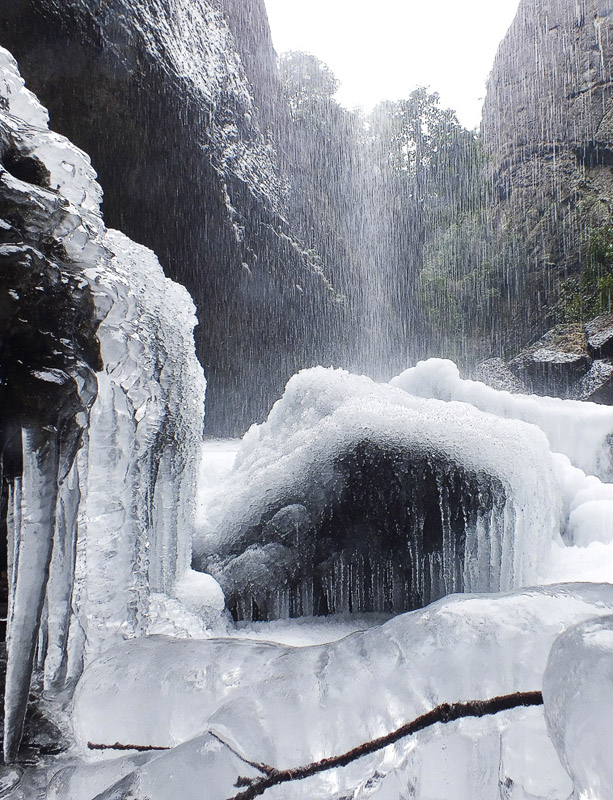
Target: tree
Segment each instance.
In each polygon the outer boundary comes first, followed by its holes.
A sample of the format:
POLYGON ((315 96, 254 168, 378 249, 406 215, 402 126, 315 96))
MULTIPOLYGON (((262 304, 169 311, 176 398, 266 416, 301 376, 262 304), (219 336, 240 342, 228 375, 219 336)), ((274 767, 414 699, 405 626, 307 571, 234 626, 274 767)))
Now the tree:
POLYGON ((340 83, 326 64, 313 55, 302 51, 289 51, 281 55, 279 62, 279 68, 284 94, 288 102, 292 115, 296 118, 303 117, 313 111, 315 107, 328 104, 339 87, 340 83))

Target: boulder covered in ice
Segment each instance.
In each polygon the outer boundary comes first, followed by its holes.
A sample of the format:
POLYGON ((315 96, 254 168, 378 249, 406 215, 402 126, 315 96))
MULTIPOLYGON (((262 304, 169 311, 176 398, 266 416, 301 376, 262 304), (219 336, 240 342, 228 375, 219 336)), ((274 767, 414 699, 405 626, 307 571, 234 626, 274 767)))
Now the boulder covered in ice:
POLYGON ((583 622, 569 629, 555 641, 551 650, 544 677, 543 691, 548 729, 559 756, 572 778, 579 797, 603 799, 613 797, 613 762, 610 757, 613 745, 613 615, 583 622))
POLYGON ((402 390, 342 371, 317 367, 294 376, 264 424, 252 427, 244 438, 233 469, 216 491, 209 491, 194 544, 195 566, 211 573, 220 582, 235 618, 269 618, 356 611, 398 612, 418 607, 454 591, 498 591, 535 582, 550 541, 562 525, 561 497, 547 439, 538 428, 482 412, 466 404, 413 397, 402 390))
MULTIPOLYGON (((102 794, 100 767, 83 765, 55 778, 57 800, 72 800, 71 788, 87 785, 88 775, 96 779, 97 794, 79 794, 80 800, 120 798, 137 788, 151 800, 167 800, 173 787, 181 787, 181 797, 193 797, 193 782, 208 800, 226 800, 238 792, 228 790, 240 775, 251 775, 249 766, 235 756, 285 769, 341 753, 394 729, 441 703, 484 699, 513 692, 539 690, 552 643, 565 629, 595 617, 607 617, 613 609, 613 585, 567 584, 498 595, 456 595, 333 643, 301 648, 243 640, 178 641, 164 637, 139 638, 118 645, 87 667, 75 693, 74 720, 78 740, 84 749, 88 743, 167 746, 174 748, 143 764, 134 764, 133 774, 126 776, 126 761, 119 761, 114 789, 111 769, 104 779, 109 788, 102 794)), ((314 800, 347 797, 490 800, 504 790, 504 797, 567 799, 573 787, 549 739, 542 708, 523 708, 479 720, 470 719, 435 727, 339 770, 270 791, 270 797, 314 800)), ((572 686, 588 686, 579 673, 572 673, 572 686)))
POLYGON ((613 480, 613 452, 610 439, 613 435, 613 408, 595 404, 550 397, 543 397, 499 391, 478 381, 462 380, 456 363, 445 359, 430 359, 418 363, 391 380, 391 384, 413 395, 429 398, 467 403, 483 411, 505 419, 522 420, 538 427, 547 437, 552 451, 566 455, 572 464, 587 473, 608 481, 613 480))

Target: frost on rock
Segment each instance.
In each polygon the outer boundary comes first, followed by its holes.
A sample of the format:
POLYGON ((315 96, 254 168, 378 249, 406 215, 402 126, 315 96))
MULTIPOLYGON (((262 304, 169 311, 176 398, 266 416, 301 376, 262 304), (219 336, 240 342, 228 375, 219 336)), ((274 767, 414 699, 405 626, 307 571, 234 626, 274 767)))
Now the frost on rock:
POLYGON ((219 580, 234 618, 261 619, 354 611, 398 612, 418 607, 454 591, 498 591, 534 582, 551 541, 562 525, 562 499, 546 437, 539 430, 514 420, 502 420, 463 404, 420 399, 394 388, 338 370, 314 368, 292 378, 264 424, 252 427, 244 438, 234 468, 216 492, 209 492, 194 544, 195 563, 219 580))
MULTIPOLYGON (((174 747, 125 776, 125 761, 117 762, 116 784, 110 777, 101 799, 119 798, 138 788, 150 800, 167 800, 173 787, 181 787, 180 797, 195 797, 205 789, 206 800, 226 800, 237 792, 228 790, 239 775, 250 775, 249 767, 226 748, 209 754, 212 731, 246 759, 286 769, 343 752, 393 730, 439 704, 539 689, 552 642, 564 629, 590 618, 612 614, 613 589, 610 585, 568 584, 493 596, 480 595, 448 597, 426 608, 396 617, 385 624, 329 644, 300 648, 234 639, 193 641, 156 637, 135 639, 119 644, 87 667, 75 693, 74 720, 81 747, 89 741, 112 743, 116 741, 174 747)), ((344 797, 431 800, 490 800, 494 797, 567 799, 573 787, 550 742, 541 708, 515 710, 490 718, 439 725, 341 769, 271 790, 264 796, 279 799, 339 800, 344 797)), ((65 774, 65 790, 53 795, 54 800, 88 800, 99 795, 75 792, 100 766, 81 766, 65 774)))
POLYGON ((7 762, 16 758, 34 667, 42 678, 47 697, 74 684, 85 662, 114 637, 146 632, 150 592, 172 592, 174 582, 189 569, 194 496, 203 419, 204 380, 193 346, 194 307, 186 291, 165 278, 154 254, 113 231, 106 231, 99 210, 101 193, 87 155, 47 129, 47 113, 24 86, 10 53, 0 48, 0 289, 3 312, 0 322, 0 397, 3 407, 0 431, 9 561, 7 656, 4 726, 4 754, 7 762))

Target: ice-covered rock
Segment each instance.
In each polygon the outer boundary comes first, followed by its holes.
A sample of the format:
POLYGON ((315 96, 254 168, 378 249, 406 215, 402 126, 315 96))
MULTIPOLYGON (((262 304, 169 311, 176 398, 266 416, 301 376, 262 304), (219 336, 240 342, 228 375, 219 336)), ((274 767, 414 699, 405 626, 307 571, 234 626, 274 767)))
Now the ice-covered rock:
POLYGON ((547 726, 559 756, 574 781, 576 797, 603 800, 613 796, 613 766, 610 756, 613 740, 611 721, 613 717, 613 616, 585 621, 569 629, 554 642, 544 675, 543 689, 547 726))
POLYGON ((479 382, 461 379, 458 368, 452 361, 441 359, 431 359, 419 363, 392 380, 392 385, 403 389, 410 394, 450 401, 459 401, 470 404, 481 410, 502 418, 522 420, 537 426, 545 433, 553 451, 567 456, 573 465, 588 473, 609 481, 613 479, 613 455, 610 438, 613 433, 613 409, 599 405, 555 398, 516 394, 496 390, 479 382))
POLYGON ((115 637, 146 632, 150 592, 169 592, 189 568, 195 491, 203 417, 204 379, 193 349, 194 306, 185 290, 167 279, 152 252, 105 228, 100 213, 101 192, 87 156, 62 137, 47 130, 47 113, 25 88, 10 53, 0 49, 0 237, 1 301, 0 346, 2 350, 2 442, 4 475, 8 483, 6 520, 9 556, 8 654, 4 725, 5 759, 15 759, 35 660, 49 695, 74 683, 85 661, 115 637))
MULTIPOLYGON (((302 648, 233 640, 179 641, 161 637, 134 639, 117 646, 87 667, 75 695, 75 722, 80 742, 176 746, 169 754, 158 756, 129 777, 118 772, 119 783, 102 798, 123 797, 119 789, 139 790, 152 800, 165 800, 173 786, 185 786, 185 797, 192 797, 191 768, 198 770, 197 784, 208 800, 225 800, 236 792, 217 782, 230 770, 230 786, 249 769, 224 748, 208 765, 203 759, 214 732, 244 758, 284 769, 342 753, 363 742, 391 731, 438 704, 540 689, 551 644, 564 629, 588 619, 608 615, 613 607, 613 586, 569 584, 494 596, 454 596, 331 644, 302 648)), ((548 739, 541 708, 517 710, 484 720, 468 720, 434 728, 332 773, 269 791, 271 798, 323 798, 359 797, 484 800, 497 796, 566 800, 572 787, 548 739)), ((91 766, 71 771, 71 781, 84 781, 91 766)), ((59 800, 71 798, 69 791, 52 795, 59 800)))
POLYGON ((512 588, 535 580, 552 537, 562 526, 561 498, 547 440, 536 428, 481 412, 465 404, 419 399, 395 388, 338 370, 318 368, 295 375, 263 425, 254 427, 245 435, 233 470, 208 500, 194 545, 195 562, 218 579, 236 618, 270 618, 349 611, 400 611, 415 608, 454 591, 488 591, 512 588))

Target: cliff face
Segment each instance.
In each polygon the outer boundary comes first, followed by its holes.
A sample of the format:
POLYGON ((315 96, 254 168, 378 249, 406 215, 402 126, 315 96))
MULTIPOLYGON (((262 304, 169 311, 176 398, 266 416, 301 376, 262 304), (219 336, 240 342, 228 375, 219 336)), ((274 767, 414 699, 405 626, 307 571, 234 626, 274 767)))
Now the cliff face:
POLYGON ((30 0, 16 4, 3 0, 0 41, 14 53, 30 86, 50 109, 52 125, 89 153, 104 191, 105 220, 155 251, 170 276, 187 286, 198 307, 197 349, 208 377, 207 430, 219 432, 237 431, 270 406, 291 373, 314 357, 318 342, 311 336, 313 308, 336 309, 320 265, 294 241, 283 212, 285 184, 278 165, 270 131, 279 88, 262 0, 239 3, 234 0, 178 0, 93 2, 30 0))
POLYGON ((608 0, 522 0, 515 20, 501 44, 490 76, 483 113, 482 132, 490 166, 490 177, 494 191, 494 217, 502 235, 520 238, 528 247, 525 263, 517 264, 518 280, 524 283, 519 306, 524 310, 525 339, 544 328, 549 306, 556 301, 562 279, 582 269, 590 231, 610 221, 613 208, 613 7, 608 0))

